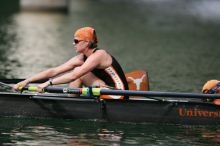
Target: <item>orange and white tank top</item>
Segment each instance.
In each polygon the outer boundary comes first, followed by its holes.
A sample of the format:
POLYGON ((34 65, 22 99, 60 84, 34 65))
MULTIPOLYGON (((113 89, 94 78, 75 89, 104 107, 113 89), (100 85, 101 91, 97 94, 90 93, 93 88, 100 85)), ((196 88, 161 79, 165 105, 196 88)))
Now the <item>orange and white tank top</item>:
MULTIPOLYGON (((91 71, 93 74, 105 82, 107 86, 109 86, 118 89, 124 90, 128 90, 128 84, 124 73, 121 66, 120 65, 117 61, 112 55, 112 64, 108 67, 104 69, 96 69, 96 68, 91 71)), ((128 97, 126 96, 120 96, 110 95, 112 96, 108 98, 119 99, 128 99, 128 97)), ((86 55, 85 57, 84 55, 84 62, 87 58, 86 55)), ((99 49, 95 49, 93 52, 93 53, 98 50, 99 49)))

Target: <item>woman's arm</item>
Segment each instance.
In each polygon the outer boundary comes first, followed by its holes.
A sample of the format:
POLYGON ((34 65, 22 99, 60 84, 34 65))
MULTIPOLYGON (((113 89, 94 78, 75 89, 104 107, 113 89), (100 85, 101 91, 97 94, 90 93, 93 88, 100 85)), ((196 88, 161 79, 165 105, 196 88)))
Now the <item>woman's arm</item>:
POLYGON ((83 65, 77 67, 72 71, 63 75, 53 79, 52 82, 53 86, 54 85, 60 84, 67 83, 71 82, 79 78, 88 73, 95 68, 101 64, 102 56, 103 58, 103 54, 101 51, 93 54, 89 57, 87 59, 84 64, 81 64, 83 65))
POLYGON ((74 57, 65 63, 57 67, 51 68, 41 72, 18 83, 14 86, 14 89, 19 89, 19 87, 23 87, 27 85, 29 83, 34 82, 40 80, 46 79, 57 76, 58 75, 64 73, 73 69, 77 66, 81 65, 83 64, 83 60, 81 55, 77 55, 79 56, 74 57))

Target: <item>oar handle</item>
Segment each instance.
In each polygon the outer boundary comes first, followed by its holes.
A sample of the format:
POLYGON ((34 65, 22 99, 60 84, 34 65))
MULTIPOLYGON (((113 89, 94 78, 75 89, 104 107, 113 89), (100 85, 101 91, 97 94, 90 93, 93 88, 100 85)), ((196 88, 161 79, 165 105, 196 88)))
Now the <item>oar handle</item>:
MULTIPOLYGON (((60 87, 49 86, 44 89, 44 92, 55 93, 73 94, 81 94, 83 96, 100 96, 101 94, 100 95, 101 88, 93 88, 89 87, 81 88, 76 88, 60 87)), ((20 92, 21 90, 21 92, 25 90, 28 91, 32 92, 36 92, 38 91, 38 87, 36 86, 26 86, 24 87, 19 89, 20 92)))
MULTIPOLYGON (((60 93, 75 94, 80 94, 84 93, 86 96, 86 93, 88 93, 87 89, 83 88, 68 88, 60 87, 56 87, 48 86, 50 87, 46 87, 44 90, 44 92, 55 93, 60 93)), ((19 88, 19 92, 20 90, 21 92, 27 90, 25 91, 36 92, 38 91, 38 87, 36 86, 30 85, 32 86, 27 86, 19 88)))
POLYGON ((26 87, 21 87, 20 86, 19 91, 23 92, 22 91, 26 90, 32 92, 37 92, 38 91, 38 87, 36 86, 24 86, 26 87))

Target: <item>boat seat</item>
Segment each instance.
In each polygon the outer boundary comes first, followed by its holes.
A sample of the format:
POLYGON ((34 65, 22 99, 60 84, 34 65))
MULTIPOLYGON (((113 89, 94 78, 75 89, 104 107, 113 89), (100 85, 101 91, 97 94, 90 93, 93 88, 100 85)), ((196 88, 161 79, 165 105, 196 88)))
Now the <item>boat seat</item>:
POLYGON ((135 90, 148 91, 150 90, 149 81, 148 75, 147 71, 141 70, 134 70, 134 71, 126 73, 125 75, 128 83, 129 89, 130 90, 135 90))

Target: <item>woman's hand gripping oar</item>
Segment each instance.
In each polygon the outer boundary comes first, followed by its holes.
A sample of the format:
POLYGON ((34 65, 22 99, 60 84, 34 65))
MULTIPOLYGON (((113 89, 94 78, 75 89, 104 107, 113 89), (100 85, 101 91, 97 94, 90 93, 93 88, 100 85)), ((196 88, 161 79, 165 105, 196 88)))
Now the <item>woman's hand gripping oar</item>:
POLYGON ((30 89, 35 89, 30 91, 32 91, 42 93, 44 92, 44 89, 50 85, 50 82, 48 81, 43 83, 36 86, 27 86, 30 82, 28 81, 30 80, 25 79, 27 80, 22 81, 18 83, 13 86, 13 89, 17 91, 23 92, 23 90, 28 89, 30 87, 30 89))
POLYGON ((29 80, 25 79, 27 80, 24 80, 14 85, 13 88, 15 91, 19 91, 22 92, 23 90, 22 89, 29 84, 29 80))

